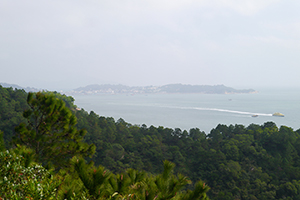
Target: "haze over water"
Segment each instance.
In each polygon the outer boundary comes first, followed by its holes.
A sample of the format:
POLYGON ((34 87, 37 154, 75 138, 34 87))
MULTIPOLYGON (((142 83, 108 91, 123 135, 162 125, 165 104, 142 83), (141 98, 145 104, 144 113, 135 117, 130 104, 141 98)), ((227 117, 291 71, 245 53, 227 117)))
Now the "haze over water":
POLYGON ((300 93, 298 89, 282 89, 280 90, 262 90, 255 94, 229 94, 225 95, 215 94, 153 94, 127 95, 123 94, 111 95, 82 95, 74 96, 76 105, 88 111, 93 111, 101 116, 112 117, 116 120, 120 118, 124 119, 128 123, 140 125, 145 124, 148 126, 152 125, 173 128, 179 128, 187 130, 191 128, 197 128, 208 133, 219 124, 240 124, 247 126, 252 123, 261 125, 266 122, 271 121, 275 122, 278 127, 282 125, 291 127, 295 130, 300 129, 299 111, 300 93), (284 113, 285 117, 275 117, 271 115, 276 112, 284 113), (252 117, 252 115, 258 115, 258 117, 252 117))
POLYGON ((54 0, 50 1, 32 0, 30 2, 22 0, 1 0, 0 5, 0 36, 0 82, 15 84, 25 87, 31 87, 57 91, 68 90, 91 84, 122 84, 132 86, 161 85, 180 82, 184 84, 201 85, 217 85, 222 84, 233 87, 253 88, 262 86, 273 87, 281 87, 300 86, 299 74, 300 50, 300 1, 290 0, 199 0, 195 1, 179 0, 149 0, 137 1, 127 0, 105 1, 94 1, 54 0))

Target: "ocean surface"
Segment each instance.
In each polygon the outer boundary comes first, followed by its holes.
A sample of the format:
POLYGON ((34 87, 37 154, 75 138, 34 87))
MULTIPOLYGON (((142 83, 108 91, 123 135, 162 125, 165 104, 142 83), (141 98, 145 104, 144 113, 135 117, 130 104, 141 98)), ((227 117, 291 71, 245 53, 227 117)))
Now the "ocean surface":
POLYGON ((90 112, 93 111, 101 116, 109 117, 113 117, 116 121, 120 118, 131 124, 135 125, 160 126, 171 128, 179 128, 183 130, 188 130, 192 128, 197 128, 208 133, 219 124, 241 124, 247 126, 252 123, 261 125, 266 122, 271 121, 275 123, 279 127, 283 125, 291 127, 295 130, 300 129, 300 89, 263 89, 254 94, 146 94, 137 94, 133 95, 123 94, 119 94, 111 95, 107 94, 99 95, 72 95, 75 99, 75 103, 78 107, 90 112), (284 113, 285 117, 276 117, 271 115, 276 112, 284 113), (254 115, 259 115, 256 117, 251 117, 254 115))

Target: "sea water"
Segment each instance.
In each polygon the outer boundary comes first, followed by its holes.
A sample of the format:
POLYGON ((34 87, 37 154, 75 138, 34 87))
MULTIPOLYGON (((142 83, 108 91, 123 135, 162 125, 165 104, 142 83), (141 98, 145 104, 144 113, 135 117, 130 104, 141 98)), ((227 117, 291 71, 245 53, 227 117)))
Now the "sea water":
POLYGON ((253 123, 261 125, 266 122, 271 121, 275 123, 279 127, 283 125, 290 127, 296 130, 300 128, 300 89, 287 89, 273 90, 269 89, 267 90, 261 90, 253 94, 117 94, 111 95, 105 94, 99 95, 73 95, 77 106, 87 111, 93 111, 101 116, 112 117, 116 120, 120 118, 133 125, 161 126, 171 128, 179 128, 183 130, 188 130, 192 128, 197 128, 208 133, 219 124, 223 124, 227 125, 234 124, 239 124, 247 126, 253 123), (271 115, 276 112, 284 113, 285 117, 276 117, 271 115), (252 116, 257 114, 257 118, 252 116))

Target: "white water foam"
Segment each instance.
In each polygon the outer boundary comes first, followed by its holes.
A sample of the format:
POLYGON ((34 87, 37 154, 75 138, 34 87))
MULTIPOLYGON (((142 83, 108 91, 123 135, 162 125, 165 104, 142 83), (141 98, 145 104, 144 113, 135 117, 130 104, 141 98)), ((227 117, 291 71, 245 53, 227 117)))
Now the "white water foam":
POLYGON ((188 109, 201 110, 210 111, 225 112, 238 114, 245 115, 250 115, 267 116, 272 116, 272 114, 262 113, 249 112, 241 111, 230 110, 226 109, 213 108, 209 108, 193 107, 186 107, 170 106, 160 106, 162 107, 171 108, 184 109, 188 109))
POLYGON ((158 107, 165 108, 178 109, 191 110, 195 110, 212 111, 222 112, 233 113, 243 115, 249 115, 268 116, 272 116, 272 114, 262 113, 250 112, 240 111, 224 109, 217 108, 213 108, 197 107, 190 107, 174 106, 170 106, 158 104, 128 104, 130 103, 123 104, 125 103, 118 104, 114 103, 110 103, 110 104, 121 105, 138 106, 143 106, 158 107))

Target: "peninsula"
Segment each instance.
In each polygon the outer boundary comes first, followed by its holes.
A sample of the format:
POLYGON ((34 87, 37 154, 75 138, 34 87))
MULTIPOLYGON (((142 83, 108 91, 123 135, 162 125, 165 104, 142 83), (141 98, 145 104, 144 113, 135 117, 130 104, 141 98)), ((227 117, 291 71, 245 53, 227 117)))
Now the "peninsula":
POLYGON ((90 85, 83 87, 78 88, 68 92, 68 94, 83 94, 87 95, 92 94, 142 94, 165 93, 190 93, 213 94, 224 94, 247 93, 255 93, 256 91, 252 89, 246 89, 240 90, 229 87, 222 85, 195 85, 175 84, 171 84, 160 86, 134 86, 134 87, 122 85, 117 85, 105 84, 101 85, 96 84, 90 85))

